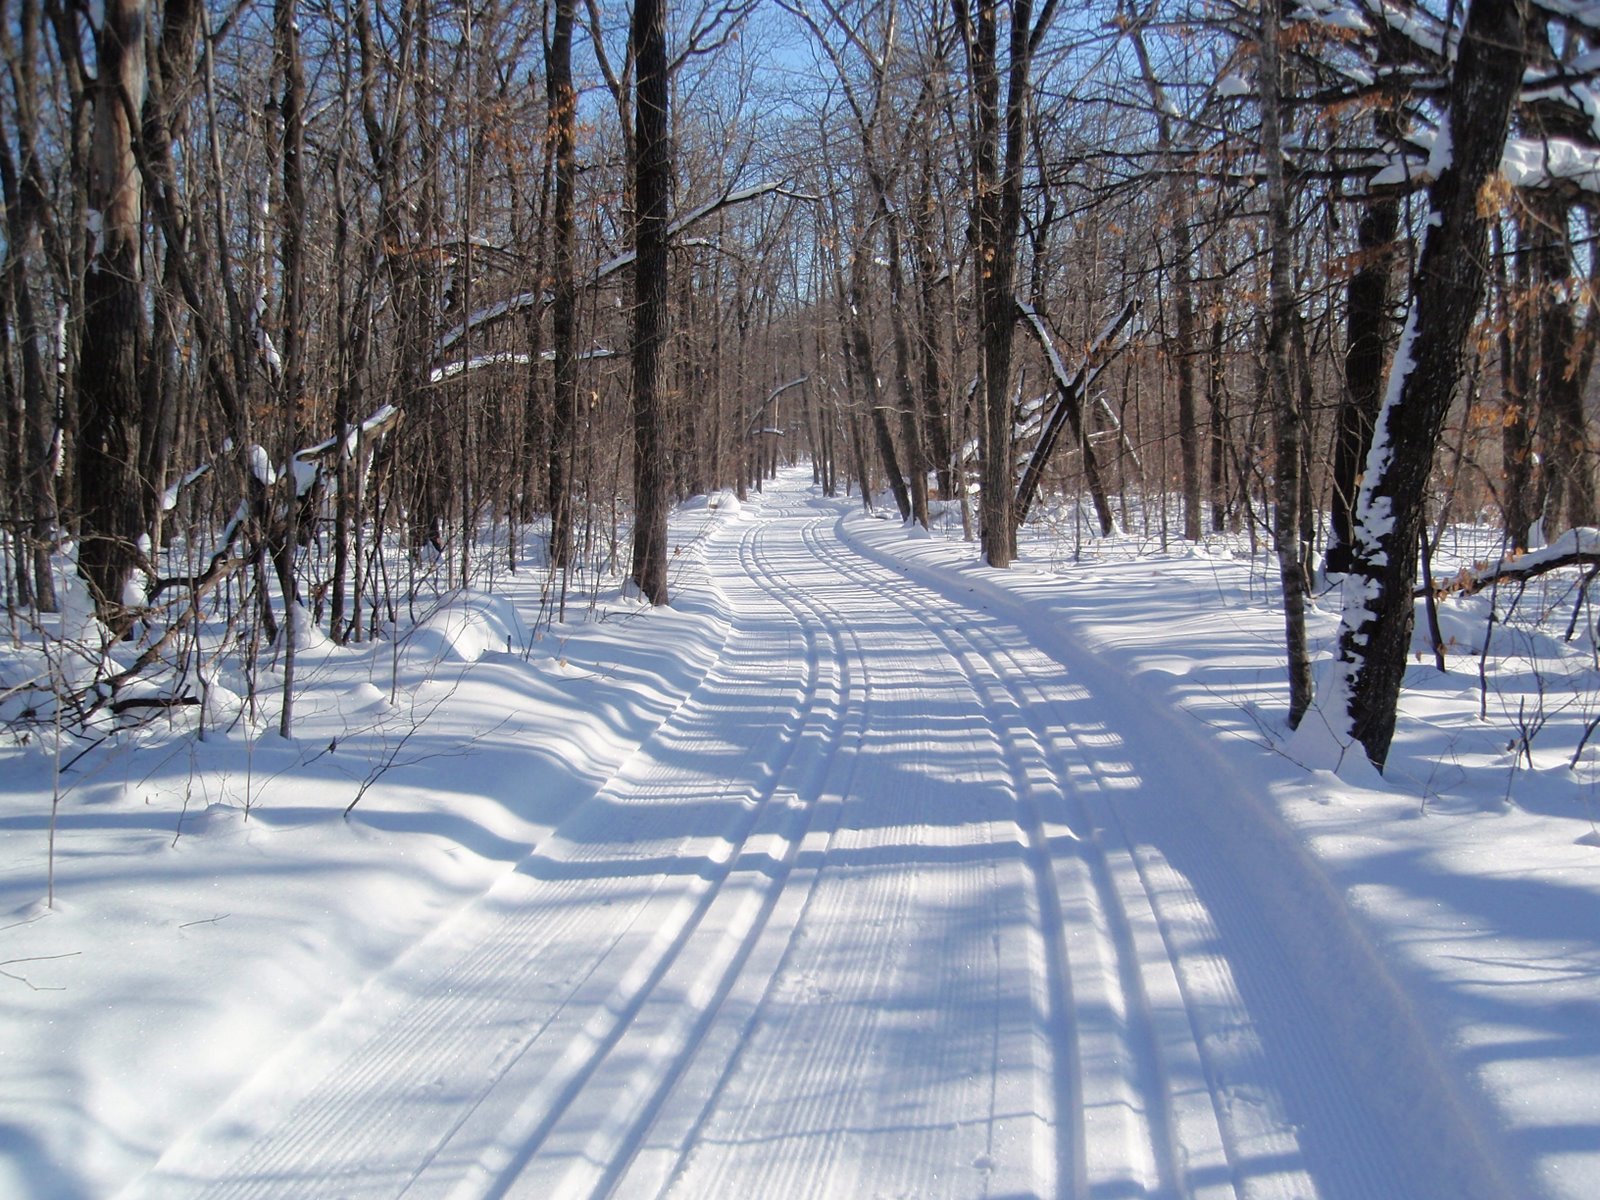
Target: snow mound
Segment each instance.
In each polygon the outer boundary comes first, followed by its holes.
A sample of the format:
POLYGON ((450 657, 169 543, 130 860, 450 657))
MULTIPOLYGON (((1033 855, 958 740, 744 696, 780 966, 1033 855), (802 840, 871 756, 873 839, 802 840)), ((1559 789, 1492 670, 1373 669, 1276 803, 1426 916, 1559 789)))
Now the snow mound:
POLYGON ((531 634, 513 604, 505 598, 475 593, 462 593, 445 607, 423 619, 406 638, 404 657, 410 663, 450 661, 473 664, 490 651, 511 651, 530 642, 531 634))

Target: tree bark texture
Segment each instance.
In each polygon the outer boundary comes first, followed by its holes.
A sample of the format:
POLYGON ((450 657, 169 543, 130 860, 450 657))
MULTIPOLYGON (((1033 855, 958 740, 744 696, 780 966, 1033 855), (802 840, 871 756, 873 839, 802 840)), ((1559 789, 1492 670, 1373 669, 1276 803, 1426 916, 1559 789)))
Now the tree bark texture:
POLYGON ((1362 745, 1371 761, 1382 768, 1394 733, 1397 704, 1413 631, 1417 541, 1424 517, 1426 489, 1442 428, 1458 386, 1470 327, 1481 303, 1487 267, 1488 219, 1479 203, 1480 191, 1498 168, 1523 67, 1529 6, 1525 0, 1473 0, 1450 87, 1450 106, 1442 136, 1452 151, 1428 193, 1431 213, 1420 255, 1407 324, 1396 353, 1359 496, 1354 534, 1355 562, 1347 580, 1338 651, 1345 732, 1362 745))
POLYGON ((90 188, 90 210, 98 224, 84 280, 84 312, 80 328, 78 396, 79 571, 89 587, 101 619, 116 631, 127 627, 123 593, 137 560, 143 505, 140 494, 138 433, 143 409, 143 373, 147 336, 143 299, 141 237, 143 194, 134 151, 134 115, 142 109, 145 87, 145 11, 141 0, 106 0, 103 21, 96 30, 99 68, 92 91, 94 119, 90 188))
POLYGON ((553 374, 547 472, 547 498, 551 524, 549 556, 552 568, 564 570, 570 563, 572 544, 572 503, 570 471, 576 427, 577 401, 577 356, 576 339, 577 283, 575 275, 576 107, 571 61, 575 0, 556 0, 552 33, 547 50, 547 95, 555 173, 554 199, 550 224, 553 282, 552 324, 553 374))
POLYGON ((635 510, 631 578, 643 597, 656 606, 668 603, 667 563, 668 460, 662 374, 662 349, 667 327, 669 213, 672 176, 668 98, 669 86, 665 25, 665 0, 635 0, 630 36, 636 72, 634 161, 635 205, 634 240, 636 249, 632 351, 633 474, 635 510))
POLYGON ((1311 703, 1313 682, 1305 622, 1306 600, 1309 589, 1302 538, 1302 457, 1304 453, 1305 420, 1290 358, 1299 310, 1292 276, 1292 237, 1283 152, 1280 40, 1283 15, 1281 0, 1269 0, 1263 6, 1259 82, 1263 155, 1267 189, 1267 227, 1269 266, 1269 314, 1266 343, 1266 364, 1276 427, 1274 534, 1284 611, 1289 697, 1288 724, 1297 727, 1311 703))

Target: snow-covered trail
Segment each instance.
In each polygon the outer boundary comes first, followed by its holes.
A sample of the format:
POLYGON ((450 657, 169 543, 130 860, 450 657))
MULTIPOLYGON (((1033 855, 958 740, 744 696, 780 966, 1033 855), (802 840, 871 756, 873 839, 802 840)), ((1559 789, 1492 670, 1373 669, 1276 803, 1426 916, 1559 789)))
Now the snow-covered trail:
POLYGON ((408 952, 180 1140, 130 1196, 1009 1196, 1487 1197, 1513 1194, 1370 949, 1321 876, 1281 829, 1236 827, 1243 807, 1201 737, 1141 701, 1000 602, 841 538, 841 509, 788 478, 751 519, 730 525, 706 553, 733 618, 726 647, 703 681, 593 798, 578 807, 511 875, 408 952))

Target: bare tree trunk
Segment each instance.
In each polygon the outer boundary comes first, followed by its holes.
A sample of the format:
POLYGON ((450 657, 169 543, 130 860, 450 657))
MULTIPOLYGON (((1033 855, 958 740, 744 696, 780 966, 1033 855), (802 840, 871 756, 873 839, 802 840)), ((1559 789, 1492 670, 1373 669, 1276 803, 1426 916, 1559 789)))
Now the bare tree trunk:
POLYGON ((629 37, 636 68, 635 138, 633 170, 636 212, 633 237, 636 248, 632 356, 633 375, 632 396, 634 498, 635 510, 631 579, 652 605, 668 603, 667 576, 667 447, 661 357, 666 332, 668 285, 668 228, 672 175, 668 98, 669 87, 665 24, 665 0, 636 0, 629 37))
POLYGON ((1512 287, 1525 294, 1527 286, 1528 255, 1519 230, 1514 257, 1515 276, 1507 280, 1503 238, 1498 223, 1494 230, 1496 283, 1500 299, 1498 321, 1499 360, 1503 409, 1501 415, 1502 502, 1505 542, 1514 550, 1528 549, 1529 533, 1535 517, 1533 488, 1534 426, 1530 404, 1532 365, 1532 339, 1521 321, 1514 317, 1515 302, 1512 287))
POLYGON ((570 564, 572 545, 572 467, 577 413, 577 357, 576 340, 577 286, 575 274, 576 102, 571 66, 572 35, 576 0, 556 0, 551 38, 547 46, 547 94, 555 170, 555 189, 551 220, 553 291, 552 316, 553 377, 547 472, 547 499, 551 524, 549 556, 552 569, 563 570, 570 564))
POLYGON ((1208 426, 1210 453, 1209 486, 1213 532, 1220 533, 1226 531, 1228 507, 1226 492, 1227 462, 1229 447, 1227 432, 1224 352, 1225 346, 1225 327, 1220 304, 1212 319, 1208 357, 1208 426))
POLYGON ((84 282, 84 312, 80 330, 78 396, 79 571, 91 589, 100 618, 115 631, 125 631, 131 618, 124 608, 124 592, 137 559, 142 511, 138 473, 138 432, 143 403, 143 372, 147 342, 142 283, 144 277, 141 247, 143 194, 134 151, 134 117, 142 108, 145 89, 145 11, 141 0, 107 0, 96 34, 99 69, 93 86, 94 130, 90 196, 91 217, 99 223, 84 282))
POLYGON ((902 441, 907 461, 906 479, 909 486, 910 511, 909 518, 924 528, 928 527, 928 466, 917 411, 917 400, 910 377, 910 342, 906 324, 904 274, 898 221, 895 213, 886 207, 887 198, 880 193, 883 218, 886 224, 889 265, 889 293, 891 328, 893 340, 897 405, 900 416, 902 441))
POLYGON ((1302 538, 1302 460, 1305 438, 1301 398, 1293 377, 1291 353, 1298 313, 1292 277, 1292 251, 1288 193, 1283 160, 1281 73, 1279 50, 1282 17, 1281 0, 1271 0, 1263 6, 1259 85, 1261 109, 1262 151, 1266 173, 1270 312, 1266 342, 1267 373, 1277 420, 1274 531, 1284 608, 1289 685, 1288 725, 1297 728, 1312 700, 1312 675, 1305 623, 1306 599, 1309 589, 1302 538))
POLYGON ((1181 484, 1184 508, 1184 539, 1193 542, 1201 538, 1201 490, 1194 379, 1194 357, 1196 350, 1193 250, 1190 223, 1192 212, 1190 185, 1177 168, 1177 141, 1172 126, 1172 107, 1154 71, 1141 29, 1133 30, 1133 43, 1157 121, 1158 149, 1167 161, 1166 214, 1173 223, 1173 302, 1177 336, 1170 355, 1176 371, 1181 484))
POLYGON ((54 413, 53 390, 47 366, 47 332, 28 279, 28 262, 42 248, 42 217, 47 200, 39 151, 37 63, 41 52, 39 5, 23 4, 17 29, 20 45, 13 44, 9 20, 0 35, 14 91, 16 152, 12 150, 9 131, 0 134, 0 177, 5 205, 7 244, 3 278, 15 317, 22 369, 18 398, 22 408, 14 449, 20 469, 16 499, 31 508, 31 520, 24 521, 19 506, 17 532, 31 541, 30 554, 18 546, 17 579, 39 611, 55 612, 57 603, 50 549, 59 515, 53 467, 54 413))
POLYGON ((1374 765, 1383 767, 1394 731, 1399 693, 1408 658, 1413 624, 1417 542, 1423 521, 1425 495, 1438 441, 1461 375, 1467 335, 1482 299, 1488 245, 1487 218, 1479 206, 1480 190, 1500 164, 1511 110, 1522 75, 1529 13, 1527 0, 1474 0, 1469 11, 1450 87, 1450 108, 1440 135, 1454 151, 1429 190, 1430 209, 1407 324, 1396 353, 1358 501, 1354 535, 1356 553, 1340 623, 1336 727, 1361 744, 1374 765))
POLYGON ((868 326, 867 283, 867 267, 870 251, 864 240, 852 257, 848 303, 844 307, 848 326, 847 339, 858 384, 866 400, 881 464, 894 497, 902 521, 913 519, 912 501, 899 465, 883 396, 877 374, 868 326))
MULTIPOLYGON (((1392 195, 1370 199, 1360 219, 1357 232, 1359 263, 1347 286, 1347 337, 1345 355, 1345 392, 1337 413, 1332 460, 1332 487, 1327 568, 1331 574, 1347 574, 1351 563, 1352 515, 1360 479, 1382 397, 1383 369, 1391 334, 1389 312, 1395 238, 1399 228, 1400 200, 1392 195)), ((1380 145, 1396 144, 1404 132, 1395 108, 1381 105, 1373 116, 1373 129, 1380 145)), ((1379 34, 1379 62, 1391 63, 1386 36, 1379 34)))
POLYGON ((1016 306, 1014 290, 1018 235, 1021 227, 1023 168, 1031 110, 1030 72, 1033 52, 1054 14, 1056 0, 1046 0, 1035 25, 1032 0, 1011 0, 1006 101, 1001 111, 998 53, 999 0, 978 0, 975 17, 969 0, 954 0, 957 20, 965 46, 975 114, 972 229, 975 240, 983 406, 980 541, 985 559, 991 567, 1008 568, 1016 554, 1017 517, 1014 506, 1014 464, 1011 368, 1016 306), (1001 141, 1002 122, 1005 131, 1003 161, 1001 141))
POLYGON ((1539 310, 1538 410, 1547 428, 1544 451, 1547 498, 1543 513, 1547 522, 1556 522, 1552 535, 1566 528, 1591 525, 1595 522, 1595 498, 1583 398, 1590 360, 1576 347, 1577 329, 1570 292, 1574 265, 1568 225, 1570 216, 1568 201, 1559 195, 1542 193, 1529 200, 1532 234, 1532 255, 1539 310))
POLYGON ((944 315, 943 298, 949 289, 949 272, 941 270, 935 237, 936 210, 932 184, 933 178, 932 146, 924 145, 919 172, 918 195, 912 207, 912 234, 914 242, 921 347, 921 380, 920 407, 925 439, 941 498, 948 500, 955 496, 956 483, 945 393, 941 320, 944 315))
POLYGON ((294 455, 308 441, 300 407, 305 388, 305 223, 307 218, 304 165, 305 78, 301 61, 296 0, 276 0, 274 18, 275 48, 281 85, 281 158, 280 254, 282 278, 282 356, 281 399, 284 412, 284 509, 281 529, 275 532, 277 571, 284 604, 283 682, 279 732, 283 738, 291 736, 299 626, 297 611, 299 594, 295 563, 300 538, 302 497, 294 455))
POLYGON ((18 170, 7 139, 0 132, 0 179, 3 183, 6 212, 7 251, 3 271, 4 287, 15 322, 21 361, 21 378, 15 401, 19 409, 12 448, 18 467, 15 526, 18 537, 31 541, 31 554, 18 544, 16 577, 24 604, 33 602, 40 611, 53 612, 57 606, 49 549, 57 516, 52 465, 50 388, 44 363, 44 330, 39 320, 27 274, 28 250, 39 243, 34 206, 24 198, 25 183, 18 170))

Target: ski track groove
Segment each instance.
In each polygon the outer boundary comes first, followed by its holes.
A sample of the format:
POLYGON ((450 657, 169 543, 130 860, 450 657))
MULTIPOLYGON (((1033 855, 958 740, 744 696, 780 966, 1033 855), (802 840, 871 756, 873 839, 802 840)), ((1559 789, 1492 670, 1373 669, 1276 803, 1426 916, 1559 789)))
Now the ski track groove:
POLYGON ((1315 1185, 1299 1166, 1301 1151, 1275 1102, 1265 1057, 1225 960, 1216 951, 1188 948, 1219 945, 1214 926, 1192 890, 1150 848, 1137 848, 1111 795, 1122 789, 1101 763, 1115 744, 1114 733, 1101 734, 1101 747, 1077 733, 1070 702, 1042 682, 1062 674, 1062 667, 1001 615, 965 622, 958 628, 942 614, 939 596, 930 592, 931 603, 908 607, 943 629, 953 653, 976 657, 974 673, 993 678, 1006 714, 1044 714, 1026 721, 1031 753, 1094 781, 1063 788, 1057 772, 1042 793, 1066 804, 1067 826, 1085 830, 1076 850, 1088 872, 1091 891, 1084 897, 1094 931, 1109 942, 1123 1011, 1119 1030, 1109 1039, 1111 1057, 1136 1064, 1126 1078, 1101 1083, 1106 1095, 1083 1100, 1084 1112, 1142 1099, 1145 1143, 1154 1158, 1154 1176, 1141 1176, 1137 1154, 1122 1164, 1097 1149, 1139 1140, 1129 1129, 1104 1131, 1090 1140, 1091 1177, 1080 1183, 1086 1196, 1115 1186, 1139 1186, 1148 1194, 1194 1197, 1286 1197, 1315 1194, 1315 1185), (1286 1164, 1269 1179, 1257 1179, 1247 1170, 1252 1159, 1286 1164), (1174 922, 1187 922, 1191 937, 1181 943, 1169 933, 1174 922), (1182 912, 1163 919, 1163 908, 1182 912), (1165 889, 1151 884, 1160 873, 1165 889))
MULTIPOLYGON (((719 888, 742 840, 777 787, 777 772, 766 771, 765 791, 748 799, 749 814, 711 840, 730 849, 708 848, 712 878, 678 897, 660 897, 672 875, 659 872, 602 936, 575 900, 587 867, 600 867, 615 850, 599 837, 585 847, 572 838, 588 824, 598 832, 608 827, 600 812, 620 791, 651 794, 650 782, 670 773, 655 764, 634 779, 639 762, 693 711, 694 697, 713 693, 742 633, 731 630, 721 654, 695 689, 589 801, 584 802, 518 870, 530 874, 565 847, 571 851, 545 879, 513 890, 543 889, 542 902, 509 919, 478 910, 446 925, 482 925, 468 954, 430 955, 435 981, 408 1004, 403 994, 390 1000, 400 1012, 345 1058, 266 1135, 257 1139, 204 1194, 231 1198, 301 1192, 310 1181, 338 1180, 348 1195, 391 1195, 417 1182, 417 1171, 377 1151, 420 1127, 414 1107, 396 1103, 395 1086, 417 1077, 435 1082, 481 1078, 491 1081, 474 1096, 452 1095, 439 1105, 448 1143, 532 1049, 574 1010, 600 1056, 608 1045, 607 1026, 619 1027, 653 985, 719 888), (566 975, 558 1000, 528 1003, 552 965, 566 975), (671 937, 635 931, 646 914, 666 906, 671 937), (609 987, 595 974, 614 958, 625 959, 621 984, 609 987), (582 947, 557 964, 545 952, 560 943, 582 947), (511 1027, 485 1059, 485 1031, 511 1027), (500 983, 492 992, 478 994, 485 978, 500 983)), ((790 752, 803 729, 808 688, 802 685, 779 739, 790 752)), ((638 832, 651 846, 670 841, 672 818, 664 811, 645 818, 638 832)), ((693 863, 695 845, 709 839, 690 835, 676 842, 676 858, 693 863)), ((480 909, 509 906, 511 899, 492 892, 480 909)), ((586 1063, 558 1058, 580 1083, 586 1063)), ((776 755, 757 749, 745 761, 770 764, 776 755)), ((151 1183, 162 1190, 186 1182, 180 1176, 151 1183)), ((423 1168, 431 1166, 442 1144, 425 1154, 423 1168)), ((402 980, 385 980, 404 993, 402 980)))
MULTIPOLYGON (((866 1195, 858 1168, 872 1157, 875 1187, 891 1195, 907 1169, 926 1188, 926 1164, 942 1142, 975 1140, 972 1134, 952 1136, 964 1116, 981 1110, 993 1093, 993 1071, 967 1089, 982 1093, 978 1104, 944 1102, 946 1111, 909 1113, 902 1129, 883 1115, 924 1093, 914 1072, 937 1074, 950 1064, 927 1055, 913 1057, 911 1071, 890 1077, 873 1060, 894 1054, 896 1030, 872 1000, 894 995, 885 985, 919 979, 908 950, 909 917, 928 902, 915 863, 852 879, 847 862, 830 866, 824 884, 832 900, 805 923, 809 938, 789 953, 767 1002, 780 1012, 758 1026, 750 1048, 740 1048, 746 1069, 697 1120, 698 1149, 669 1178, 676 1195, 866 1195), (811 946, 848 948, 858 967, 833 978, 807 957, 811 946), (767 1155, 754 1176, 740 1174, 739 1152, 750 1145, 785 1144, 785 1152, 767 1155), (834 986, 817 1004, 802 994, 814 974, 834 986), (867 1153, 893 1141, 895 1162, 867 1153)), ((864 829, 845 827, 835 845, 839 858, 870 857, 875 847, 919 847, 915 838, 928 835, 917 800, 902 786, 887 795, 846 797, 847 811, 867 823, 864 829)), ((864 661, 868 699, 889 706, 918 674, 916 652, 902 652, 876 664, 864 661)), ((958 974, 938 969, 940 956, 924 954, 920 962, 938 975, 924 992, 902 986, 899 992, 927 996, 935 1013, 961 1008, 964 996, 993 991, 994 982, 963 983, 958 974)), ((994 906, 988 855, 970 854, 977 864, 961 872, 961 896, 994 906)), ((807 599, 846 630, 862 615, 856 589, 845 608, 828 602, 821 587, 807 599)), ((952 822, 956 834, 946 849, 974 851, 993 838, 988 823, 952 822)), ((883 731, 873 728, 861 759, 884 762, 883 731)), ((944 1189, 967 1195, 976 1176, 951 1175, 944 1189)), ((992 1147, 993 1118, 971 1122, 984 1127, 978 1153, 992 1147)), ((995 915, 989 910, 984 943, 988 947, 995 915)), ((617 1195, 650 1194, 630 1186, 617 1195)))
POLYGON ((1317 1006, 1274 977, 1275 929, 1234 884, 1216 819, 1155 792, 1093 695, 999 603, 957 606, 917 568, 848 540, 837 504, 779 491, 760 513, 709 538, 708 563, 726 562, 727 635, 714 661, 671 713, 503 880, 435 928, 263 1071, 306 1079, 307 1087, 269 1090, 266 1116, 251 1109, 247 1082, 196 1143, 129 1189, 128 1196, 540 1197, 973 1195, 1278 1200, 1319 1195, 1319 1181, 1349 1199, 1396 1195, 1398 1138, 1367 1160, 1327 1162, 1326 1146, 1360 1147, 1369 1122, 1315 1088, 1352 1089, 1336 1048, 1317 1041, 1317 1006), (1318 1180, 1278 1087, 1283 1070, 1307 1080, 1294 1095, 1325 1128, 1318 1180), (1271 1062, 1234 970, 1247 968, 1278 1057, 1271 1062))
MULTIPOLYGON (((763 792, 751 801, 755 809, 725 843, 729 848, 712 885, 699 894, 692 918, 677 927, 669 947, 649 964, 647 976, 636 985, 625 978, 606 1006, 607 1016, 576 1055, 569 1046, 560 1061, 572 1066, 558 1073, 559 1089, 542 1080, 515 1110, 449 1194, 453 1197, 502 1196, 525 1190, 520 1176, 541 1152, 592 1077, 630 1031, 635 1019, 676 963, 721 894, 734 864, 780 791, 817 703, 820 659, 812 636, 789 610, 785 615, 807 640, 806 677, 799 690, 801 710, 785 731, 776 768, 769 766, 763 792)), ((730 939, 732 955, 710 987, 710 995, 681 1036, 675 1059, 670 1044, 657 1042, 656 1051, 666 1048, 668 1060, 654 1064, 655 1084, 635 1072, 622 1086, 636 1088, 646 1118, 694 1050, 768 917, 787 871, 788 850, 775 857, 781 870, 761 900, 749 928, 730 939)), ((585 1180, 598 1187, 608 1170, 586 1171, 596 1138, 610 1142, 600 1152, 630 1158, 639 1134, 624 1121, 622 1129, 602 1127, 583 1140, 572 1176, 560 1181, 561 1195, 574 1194, 585 1180)), ((740 532, 740 559, 747 574, 756 543, 764 536, 764 524, 740 532)), ((782 839, 791 851, 805 834, 803 828, 782 839)), ((774 764, 771 751, 751 756, 755 763, 774 764)))
MULTIPOLYGON (((943 615, 941 602, 909 604, 906 592, 923 590, 910 579, 899 579, 895 599, 909 613, 932 627, 966 672, 991 724, 1005 739, 1017 797, 1017 818, 1033 883, 1030 911, 1049 956, 1042 978, 1050 995, 1062 997, 1059 1025, 1047 1004, 1041 1016, 1042 1032, 1059 1064, 1054 1069, 1054 1111, 1069 1114, 1057 1124, 1055 1153, 1059 1178, 1072 1180, 1070 1194, 1088 1196, 1124 1188, 1132 1194, 1170 1194, 1180 1147, 1167 1118, 1166 1079, 1157 1060, 1155 1036, 1134 1023, 1150 1021, 1149 1007, 1129 930, 1125 898, 1107 883, 1106 853, 1087 832, 1093 828, 1052 765, 1019 684, 1023 673, 1012 649, 987 632, 982 619, 956 624, 943 615), (1112 1028, 1086 1034, 1074 1005, 1092 998, 1112 1014, 1112 1028), (1063 905, 1084 916, 1097 941, 1071 954, 1063 905), (1059 862, 1052 855, 1046 830, 1052 826, 1073 843, 1073 856, 1059 862), (1106 1064, 1137 1063, 1134 1069, 1113 1070, 1085 1080, 1084 1057, 1106 1064), (1001 672, 997 660, 1018 669, 1001 672), (1088 879, 1075 864, 1088 867, 1088 879)), ((873 575, 855 564, 868 562, 837 542, 841 549, 831 551, 839 568, 867 582, 873 575)))
MULTIPOLYGON (((934 609, 971 606, 974 629, 986 628, 978 609, 998 617, 994 626, 1018 631, 1028 662, 1015 674, 1018 686, 1044 698, 1059 717, 1052 725, 1053 752, 1075 780, 1074 792, 1094 816, 1090 827, 1136 852, 1131 861, 1178 979, 1238 1194, 1253 1198, 1324 1195, 1349 1200, 1390 1200, 1394 1197, 1500 1200, 1516 1192, 1460 1107, 1460 1099, 1408 1027, 1411 1009, 1382 966, 1368 936, 1298 841, 1216 756, 1210 744, 1185 732, 1180 713, 1130 720, 1133 742, 1104 723, 1104 706, 1080 685, 1057 688, 1052 678, 1084 679, 1109 689, 1127 686, 1125 675, 1072 637, 1048 629, 1035 640, 1018 623, 1049 611, 980 576, 966 584, 919 563, 907 563, 850 535, 839 520, 840 539, 868 561, 903 573, 934 600, 934 609), (1371 1019, 1358 1023, 1342 1012, 1341 988, 1362 987, 1394 1012, 1357 1008, 1371 1019), (1173 804, 1210 770, 1220 771, 1219 790, 1173 804), (1326 944, 1307 939, 1306 913, 1315 913, 1326 944), (1196 945, 1215 946, 1218 953, 1190 953, 1196 945), (1394 1072, 1416 1070, 1416 1085, 1394 1072)), ((1140 712, 1137 686, 1127 689, 1132 705, 1111 712, 1140 712)))
MULTIPOLYGON (((848 672, 848 660, 842 652, 842 630, 799 620, 813 674, 807 694, 835 696, 825 720, 813 727, 835 752, 799 766, 799 779, 789 781, 794 803, 779 816, 782 853, 766 853, 775 866, 753 894, 738 901, 742 909, 756 908, 751 918, 714 933, 717 942, 705 956, 711 968, 700 967, 683 993, 691 1003, 672 1003, 673 990, 664 986, 667 1033, 654 1033, 636 1017, 629 1025, 625 1040, 645 1042, 642 1064, 608 1086, 589 1089, 596 1094, 561 1115, 561 1122, 578 1126, 561 1146, 554 1131, 544 1144, 544 1159, 506 1191, 508 1195, 530 1194, 553 1197, 609 1194, 638 1154, 650 1124, 697 1054, 733 989, 742 978, 749 987, 778 970, 776 960, 751 973, 746 970, 791 878, 797 855, 826 805, 827 778, 851 758, 845 751, 850 706, 842 679, 848 672), (819 653, 818 644, 825 637, 831 653, 819 653), (585 1123, 596 1120, 597 1128, 585 1133, 585 1123)), ((741 565, 769 601, 796 613, 801 606, 816 615, 812 607, 766 582, 775 573, 761 552, 765 525, 741 541, 741 565)), ((792 920, 778 926, 774 945, 786 950, 804 912, 804 900, 792 920)), ((620 1044, 613 1052, 625 1064, 629 1055, 620 1044)), ((826 829, 823 856, 834 831, 826 829)), ((672 967, 692 957, 683 953, 672 967)), ((794 741, 797 749, 808 730, 794 741)))
MULTIPOLYGON (((1071 1180, 1074 1194, 1081 1192, 1082 1109, 1076 1053, 1072 985, 1066 963, 1066 940, 1054 878, 1044 868, 1049 853, 1034 797, 1035 784, 1028 776, 1035 767, 1018 743, 1016 725, 995 708, 982 673, 969 662, 959 642, 937 615, 906 603, 892 583, 884 595, 931 630, 964 674, 966 686, 979 706, 993 742, 1010 775, 1010 801, 1016 808, 1008 834, 1019 842, 1031 885, 1024 894, 1029 916, 1030 961, 1037 967, 1028 974, 1034 1024, 1031 1050, 1039 1057, 1032 1075, 1034 1122, 1030 1168, 1037 1195, 1062 1195, 1064 1181, 1071 1180)), ((860 569, 866 561, 844 549, 835 535, 825 539, 812 530, 806 540, 816 557, 867 588, 879 589, 885 580, 860 569)))
POLYGON ((778 588, 766 582, 773 577, 772 562, 758 561, 751 578, 774 599, 793 608, 798 604, 823 625, 840 651, 834 666, 837 671, 838 715, 835 748, 820 768, 807 831, 796 844, 796 857, 782 886, 775 889, 768 927, 783 931, 782 936, 757 938, 748 953, 755 966, 739 972, 705 1030, 699 1045, 710 1044, 709 1051, 687 1061, 672 1084, 682 1097, 703 1096, 703 1100, 685 1103, 680 1111, 662 1115, 658 1104, 649 1127, 642 1127, 627 1162, 603 1182, 606 1194, 631 1196, 664 1195, 682 1172, 690 1150, 743 1058, 749 1032, 760 1023, 772 999, 775 984, 790 957, 816 892, 822 868, 838 834, 840 805, 854 778, 860 745, 870 718, 870 707, 843 643, 850 642, 858 659, 862 656, 859 636, 844 622, 829 628, 824 609, 804 592, 778 588), (800 864, 807 840, 816 866, 800 864))

